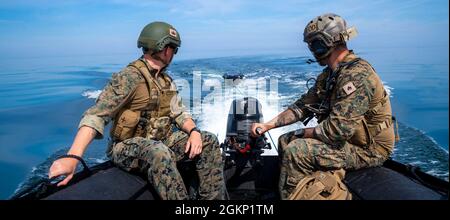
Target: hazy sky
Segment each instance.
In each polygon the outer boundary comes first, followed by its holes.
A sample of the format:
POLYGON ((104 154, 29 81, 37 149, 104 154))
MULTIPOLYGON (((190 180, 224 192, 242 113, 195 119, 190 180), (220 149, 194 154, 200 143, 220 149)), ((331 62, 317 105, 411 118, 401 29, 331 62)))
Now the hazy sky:
POLYGON ((302 42, 301 34, 306 23, 314 17, 325 12, 334 12, 344 17, 349 25, 358 27, 360 34, 350 45, 357 48, 410 47, 436 47, 448 54, 449 30, 448 0, 433 0, 391 1, 379 0, 367 1, 345 0, 341 1, 295 0, 270 1, 266 0, 169 0, 165 1, 147 0, 134 1, 128 0, 98 1, 78 0, 53 1, 45 0, 0 0, 0 57, 33 57, 139 53, 136 42, 140 30, 149 22, 159 20, 171 23, 179 30, 182 40, 181 57, 201 57, 233 55, 306 51, 306 46, 302 42))

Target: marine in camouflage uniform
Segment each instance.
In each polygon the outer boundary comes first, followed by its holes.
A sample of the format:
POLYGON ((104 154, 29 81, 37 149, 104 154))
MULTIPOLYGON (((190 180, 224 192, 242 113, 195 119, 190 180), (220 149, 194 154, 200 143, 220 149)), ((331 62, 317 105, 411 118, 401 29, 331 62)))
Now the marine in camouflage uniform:
POLYGON ((313 117, 317 117, 319 123, 317 127, 290 132, 281 136, 278 145, 280 150, 281 168, 279 183, 280 194, 282 199, 287 199, 302 179, 316 172, 325 172, 342 169, 351 170, 382 165, 392 152, 395 138, 389 97, 383 86, 382 82, 370 64, 347 49, 345 42, 357 34, 356 29, 352 28, 347 29, 346 23, 341 17, 334 14, 325 14, 314 19, 305 27, 304 40, 320 65, 327 66, 317 78, 313 87, 285 111, 270 122, 258 126, 266 127, 264 131, 299 121, 306 122, 313 117), (303 131, 309 131, 308 135, 303 131))
MULTIPOLYGON (((96 101, 96 104, 85 112, 81 121, 79 127, 87 126, 96 129, 99 138, 103 137, 105 125, 110 121, 114 122, 111 131, 111 140, 107 153, 114 164, 128 171, 136 171, 145 173, 161 199, 181 200, 189 198, 184 182, 177 167, 177 162, 187 159, 184 148, 190 136, 180 129, 186 121, 192 119, 191 115, 187 113, 176 91, 176 86, 166 72, 159 72, 151 66, 145 58, 141 57, 113 76, 96 101)), ((202 143, 202 153, 193 159, 199 179, 199 185, 198 194, 201 199, 225 199, 226 191, 223 172, 223 160, 217 138, 213 133, 201 131, 202 143)), ((174 35, 175 31, 171 26, 170 34, 174 35)))
MULTIPOLYGON (((392 124, 390 102, 380 79, 369 63, 351 53, 345 57, 339 68, 334 71, 339 73, 335 87, 331 94, 330 101, 331 110, 328 116, 314 128, 315 138, 296 138, 295 131, 282 135, 279 140, 282 162, 279 187, 282 198, 287 198, 300 180, 318 170, 335 170, 343 168, 347 170, 353 170, 365 167, 379 166, 389 157, 392 152, 394 144, 394 132, 392 124), (378 108, 378 112, 372 111, 382 100, 386 101, 378 108)), ((326 81, 333 72, 327 67, 318 77, 315 86, 288 108, 304 120, 307 110, 304 105, 320 103, 325 99, 326 81)))

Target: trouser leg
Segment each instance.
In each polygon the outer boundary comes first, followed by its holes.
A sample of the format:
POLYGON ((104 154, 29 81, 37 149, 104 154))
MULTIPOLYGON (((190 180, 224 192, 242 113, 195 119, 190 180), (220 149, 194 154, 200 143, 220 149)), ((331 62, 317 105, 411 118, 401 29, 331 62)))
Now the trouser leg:
MULTIPOLYGON (((226 190, 223 171, 224 167, 224 163, 217 138, 214 134, 204 131, 201 134, 202 138, 202 152, 195 160, 196 169, 199 179, 199 193, 200 199, 208 200, 217 199, 226 199, 226 190)), ((184 155, 185 147, 188 137, 186 133, 180 131, 176 132, 168 138, 167 145, 170 146, 178 158, 182 159, 184 155)))
POLYGON ((110 153, 112 162, 118 166, 128 171, 134 170, 138 170, 147 174, 149 182, 153 185, 160 198, 164 200, 182 200, 188 198, 185 186, 181 176, 176 166, 176 156, 173 151, 160 141, 156 141, 140 137, 135 137, 116 144, 110 153))
POLYGON ((371 148, 364 149, 358 146, 347 143, 342 148, 338 149, 333 148, 322 142, 315 139, 309 139, 295 138, 291 132, 279 138, 279 144, 281 152, 280 156, 281 160, 281 167, 279 184, 280 194, 282 199, 286 199, 295 188, 300 180, 316 171, 322 171, 335 170, 343 168, 352 170, 367 167, 377 166, 381 165, 386 159, 371 148))

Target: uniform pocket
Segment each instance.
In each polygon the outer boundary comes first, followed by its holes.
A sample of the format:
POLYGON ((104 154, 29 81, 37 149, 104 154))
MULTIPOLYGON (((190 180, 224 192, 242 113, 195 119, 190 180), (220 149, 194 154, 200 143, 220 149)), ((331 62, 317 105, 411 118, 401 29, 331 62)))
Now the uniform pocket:
POLYGON ((169 116, 172 111, 171 107, 172 101, 173 98, 177 95, 177 91, 168 90, 164 90, 161 95, 160 98, 159 104, 158 115, 160 117, 169 116))
POLYGON ((367 121, 363 119, 361 125, 356 129, 354 134, 350 140, 349 143, 351 143, 355 145, 361 146, 365 148, 368 148, 371 144, 372 139, 370 135, 368 126, 366 122, 367 121))
POLYGON ((138 111, 124 110, 118 119, 113 133, 115 138, 120 141, 128 139, 132 137, 133 137, 134 133, 135 133, 136 127, 139 121, 140 116, 140 112, 138 111))
POLYGON ((120 142, 116 144, 112 147, 111 156, 111 161, 117 166, 128 171, 134 170, 140 168, 139 163, 139 159, 137 158, 140 152, 139 146, 135 143, 136 140, 131 139, 127 139, 126 141, 120 142))

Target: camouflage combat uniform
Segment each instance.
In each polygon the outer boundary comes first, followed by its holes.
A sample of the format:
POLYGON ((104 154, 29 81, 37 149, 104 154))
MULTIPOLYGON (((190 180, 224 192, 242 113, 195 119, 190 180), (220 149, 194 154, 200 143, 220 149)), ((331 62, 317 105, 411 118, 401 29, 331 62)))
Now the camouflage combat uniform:
POLYGON ((282 161, 279 187, 282 199, 286 199, 295 188, 298 182, 307 175, 311 174, 316 171, 321 171, 341 169, 352 170, 366 167, 379 166, 387 159, 393 150, 394 142, 394 130, 392 124, 392 116, 389 98, 379 77, 369 63, 357 57, 352 52, 347 55, 334 73, 330 68, 326 68, 317 78, 315 85, 302 97, 289 107, 301 122, 312 112, 306 106, 316 103, 324 103, 329 106, 329 110, 314 129, 314 138, 297 138, 293 132, 282 135, 279 139, 282 161))
MULTIPOLYGON (((87 126, 93 128, 98 132, 97 138, 103 137, 105 125, 112 120, 114 124, 111 130, 111 142, 106 153, 116 165, 128 171, 139 171, 147 174, 148 179, 162 199, 175 199, 179 200, 188 198, 187 191, 175 162, 185 159, 185 145, 188 139, 188 135, 180 129, 187 120, 192 118, 186 111, 176 92, 176 87, 170 77, 164 72, 159 73, 150 67, 145 59, 141 58, 129 65, 121 71, 113 76, 96 101, 96 104, 85 112, 78 127, 87 126)), ((202 153, 195 160, 196 169, 200 181, 198 192, 200 199, 224 199, 226 191, 223 174, 223 161, 217 137, 209 132, 201 132, 203 147, 202 153)))

